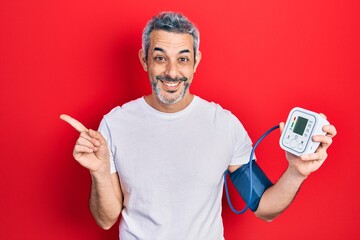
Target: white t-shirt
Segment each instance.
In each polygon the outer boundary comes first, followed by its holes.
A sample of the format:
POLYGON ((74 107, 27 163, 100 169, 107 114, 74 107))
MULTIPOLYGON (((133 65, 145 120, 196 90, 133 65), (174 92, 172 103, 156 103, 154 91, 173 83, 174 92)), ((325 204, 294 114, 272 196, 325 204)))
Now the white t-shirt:
POLYGON ((215 103, 211 103, 195 96, 190 105, 182 111, 174 113, 165 113, 157 111, 147 104, 143 97, 115 108, 103 118, 99 130, 106 139, 109 146, 111 158, 111 173, 118 172, 124 199, 119 235, 122 240, 142 239, 177 240, 223 240, 223 225, 221 215, 221 202, 223 187, 223 175, 229 165, 240 165, 248 162, 252 146, 251 140, 239 120, 232 114, 215 103))

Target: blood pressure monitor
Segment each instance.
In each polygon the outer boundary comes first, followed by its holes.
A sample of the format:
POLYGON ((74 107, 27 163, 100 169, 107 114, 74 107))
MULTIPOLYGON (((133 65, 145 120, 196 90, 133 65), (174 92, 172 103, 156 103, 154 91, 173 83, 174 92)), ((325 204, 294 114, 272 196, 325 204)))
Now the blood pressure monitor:
POLYGON ((280 145, 282 149, 295 155, 298 156, 306 154, 314 153, 320 143, 312 141, 312 135, 325 135, 326 133, 322 131, 322 126, 330 124, 326 119, 322 117, 317 113, 301 108, 295 107, 290 112, 286 123, 284 129, 280 138, 280 145))
MULTIPOLYGON (((232 211, 237 214, 244 213, 249 207, 252 211, 256 211, 260 202, 262 195, 272 184, 254 160, 254 152, 260 142, 270 133, 279 127, 279 124, 270 129, 255 143, 250 155, 249 162, 243 165, 233 172, 227 170, 224 175, 224 186, 227 200, 232 211), (236 210, 232 205, 229 194, 226 177, 228 174, 232 182, 239 193, 246 202, 246 206, 240 211, 236 210)), ((322 131, 323 126, 330 124, 327 120, 316 113, 299 107, 295 107, 290 112, 279 141, 282 149, 297 156, 314 153, 318 147, 320 143, 312 141, 312 136, 317 135, 326 135, 326 132, 322 131)))

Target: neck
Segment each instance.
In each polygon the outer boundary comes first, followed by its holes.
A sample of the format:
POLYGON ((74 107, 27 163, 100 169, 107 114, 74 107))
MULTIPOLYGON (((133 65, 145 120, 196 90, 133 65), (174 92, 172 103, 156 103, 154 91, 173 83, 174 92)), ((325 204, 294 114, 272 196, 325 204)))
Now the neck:
POLYGON ((154 92, 153 94, 145 96, 144 98, 147 103, 152 107, 157 110, 161 112, 169 113, 173 113, 178 112, 184 109, 188 106, 189 106, 192 101, 194 97, 194 95, 189 93, 184 96, 180 101, 174 104, 166 104, 159 100, 155 93, 154 95, 154 92))

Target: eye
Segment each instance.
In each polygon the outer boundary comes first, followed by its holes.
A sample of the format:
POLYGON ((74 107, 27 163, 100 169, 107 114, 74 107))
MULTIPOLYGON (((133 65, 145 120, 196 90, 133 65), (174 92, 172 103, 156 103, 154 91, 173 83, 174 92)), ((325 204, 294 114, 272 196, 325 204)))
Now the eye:
POLYGON ((181 62, 187 62, 190 60, 186 57, 180 57, 179 60, 181 62))
POLYGON ((160 61, 165 61, 165 57, 161 56, 157 56, 153 58, 155 59, 153 60, 157 61, 162 62, 160 61))

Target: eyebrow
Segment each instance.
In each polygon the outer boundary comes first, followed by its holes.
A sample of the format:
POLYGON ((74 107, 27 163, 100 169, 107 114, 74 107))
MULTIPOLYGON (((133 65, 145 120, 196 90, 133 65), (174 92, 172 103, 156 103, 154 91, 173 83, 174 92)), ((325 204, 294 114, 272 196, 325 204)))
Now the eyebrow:
MULTIPOLYGON (((165 53, 167 52, 163 49, 159 47, 155 47, 153 51, 159 51, 165 53)), ((189 49, 185 49, 180 51, 179 50, 179 54, 186 53, 190 53, 190 50, 189 49)))
POLYGON ((188 49, 183 49, 185 50, 182 50, 178 53, 190 53, 190 50, 188 49))
POLYGON ((166 51, 164 49, 157 47, 155 47, 153 51, 159 51, 165 53, 166 51))

